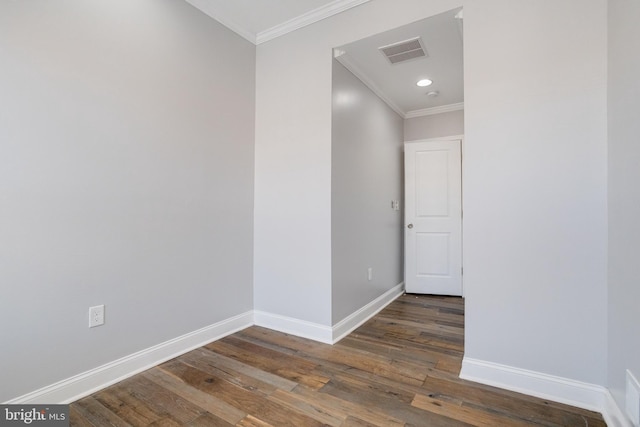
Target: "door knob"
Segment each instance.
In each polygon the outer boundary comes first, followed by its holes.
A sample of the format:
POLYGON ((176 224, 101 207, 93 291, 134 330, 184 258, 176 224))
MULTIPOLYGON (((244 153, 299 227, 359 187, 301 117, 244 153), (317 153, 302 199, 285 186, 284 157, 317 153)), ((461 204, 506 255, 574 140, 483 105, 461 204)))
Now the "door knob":
POLYGON ((409 224, 406 226, 410 229, 414 228, 413 227, 413 224, 409 224))

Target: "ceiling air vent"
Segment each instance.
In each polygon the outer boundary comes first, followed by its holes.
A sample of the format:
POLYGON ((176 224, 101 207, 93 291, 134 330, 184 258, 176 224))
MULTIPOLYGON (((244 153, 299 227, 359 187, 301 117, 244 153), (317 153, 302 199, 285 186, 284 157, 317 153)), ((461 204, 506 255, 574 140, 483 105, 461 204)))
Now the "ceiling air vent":
POLYGON ((390 62, 391 64, 395 64, 409 60, 422 57, 427 57, 427 54, 422 44, 420 37, 410 39, 378 48, 390 62))

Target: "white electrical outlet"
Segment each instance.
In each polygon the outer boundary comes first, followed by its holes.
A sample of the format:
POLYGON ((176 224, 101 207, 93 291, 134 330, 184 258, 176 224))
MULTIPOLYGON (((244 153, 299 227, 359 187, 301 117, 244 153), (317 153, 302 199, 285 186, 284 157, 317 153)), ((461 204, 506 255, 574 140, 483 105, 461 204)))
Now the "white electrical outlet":
POLYGON ((640 384, 638 381, 628 369, 626 372, 626 411, 632 422, 634 426, 639 427, 640 425, 640 384))
POLYGON ((369 281, 371 281, 373 277, 373 271, 371 267, 369 267, 367 271, 368 282, 369 281))
POLYGON ((98 305, 100 306, 89 307, 89 327, 91 328, 103 325, 105 322, 105 305, 98 305))

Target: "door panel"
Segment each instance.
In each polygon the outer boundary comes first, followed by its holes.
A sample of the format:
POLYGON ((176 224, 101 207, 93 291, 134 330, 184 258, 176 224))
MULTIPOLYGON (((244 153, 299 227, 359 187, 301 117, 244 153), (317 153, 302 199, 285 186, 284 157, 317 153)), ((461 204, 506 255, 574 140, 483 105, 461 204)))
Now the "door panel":
POLYGON ((448 157, 449 153, 445 150, 435 150, 431 151, 416 151, 415 157, 416 181, 422 184, 416 187, 416 209, 415 216, 422 218, 448 215, 448 157))
POLYGON ((450 295, 462 295, 462 255, 461 190, 461 140, 435 140, 433 141, 413 142, 405 144, 405 281, 407 292, 450 295))
POLYGON ((416 274, 420 277, 437 276, 441 277, 450 276, 450 272, 449 247, 450 233, 427 233, 421 232, 416 234, 416 274))

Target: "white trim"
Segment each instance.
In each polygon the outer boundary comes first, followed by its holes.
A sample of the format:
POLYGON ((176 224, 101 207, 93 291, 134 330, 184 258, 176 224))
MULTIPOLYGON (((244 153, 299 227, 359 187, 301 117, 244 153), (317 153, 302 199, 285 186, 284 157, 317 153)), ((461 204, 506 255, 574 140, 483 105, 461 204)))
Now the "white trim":
POLYGON ((5 404, 63 404, 73 402, 141 372, 207 344, 251 326, 256 325, 329 344, 333 344, 372 317, 403 293, 405 284, 401 283, 332 327, 288 317, 259 311, 250 311, 148 348, 82 373, 5 402, 5 404))
POLYGON ((408 140, 404 141, 404 144, 407 144, 423 142, 443 141, 447 141, 458 140, 464 141, 464 135, 452 135, 450 136, 440 137, 424 139, 412 140, 408 140))
POLYGON ((300 337, 328 344, 332 344, 332 328, 328 326, 276 314, 260 311, 254 311, 254 324, 259 326, 300 337))
MULTIPOLYGON (((401 283, 373 301, 331 327, 288 317, 257 311, 250 311, 154 346, 8 401, 4 404, 37 404, 70 403, 173 358, 251 326, 257 325, 332 345, 375 315, 404 292, 404 283, 401 283)), ((606 388, 563 378, 465 357, 462 364, 461 378, 600 412, 609 427, 634 427, 606 388)))
POLYGON ((604 404, 602 411, 603 417, 608 427, 634 427, 633 424, 621 407, 617 405, 616 401, 614 399, 609 390, 606 390, 606 394, 604 404))
POLYGON ((611 427, 633 427, 614 400, 608 389, 602 386, 583 382, 495 363, 464 357, 460 374, 460 378, 517 392, 602 413, 606 423, 611 427))
POLYGON ((336 324, 332 327, 333 343, 335 344, 378 313, 388 305, 404 293, 404 281, 382 295, 336 324))
POLYGON ((143 350, 64 380, 8 401, 7 404, 40 404, 69 403, 79 399, 173 358, 246 328, 253 324, 253 316, 251 311, 247 312, 143 350))
POLYGON ((281 36, 319 21, 330 17, 370 1, 371 0, 336 0, 328 4, 303 14, 266 30, 259 32, 256 37, 256 44, 260 44, 281 36))
POLYGON ((405 119, 413 118, 444 113, 447 112, 462 110, 464 109, 464 103, 458 103, 429 108, 418 110, 409 111, 405 115, 405 119))
POLYGON ((370 1, 371 0, 337 0, 293 18, 275 26, 259 32, 256 34, 217 9, 208 0, 185 0, 190 4, 212 18, 255 45, 263 43, 335 15, 370 1))
POLYGON ((332 345, 336 343, 372 317, 397 298, 404 293, 404 282, 396 286, 336 324, 332 327, 312 322, 261 311, 254 311, 254 321, 255 325, 297 336, 332 345))
POLYGON ((625 413, 629 418, 634 426, 640 427, 640 415, 638 405, 640 405, 640 400, 639 396, 640 392, 640 383, 629 369, 626 369, 625 405, 624 403, 625 413))
POLYGON ((401 108, 390 99, 384 93, 351 59, 347 53, 339 54, 334 57, 377 96, 399 115, 403 118, 407 118, 403 109, 401 108))
POLYGON ((227 15, 222 13, 213 6, 212 3, 206 0, 185 0, 190 4, 212 18, 255 45, 256 43, 256 35, 251 31, 247 29, 243 26, 229 18, 227 15))
POLYGON ((500 364, 464 357, 460 374, 460 378, 494 386, 586 409, 591 410, 601 410, 604 400, 603 387, 591 384, 500 364))

